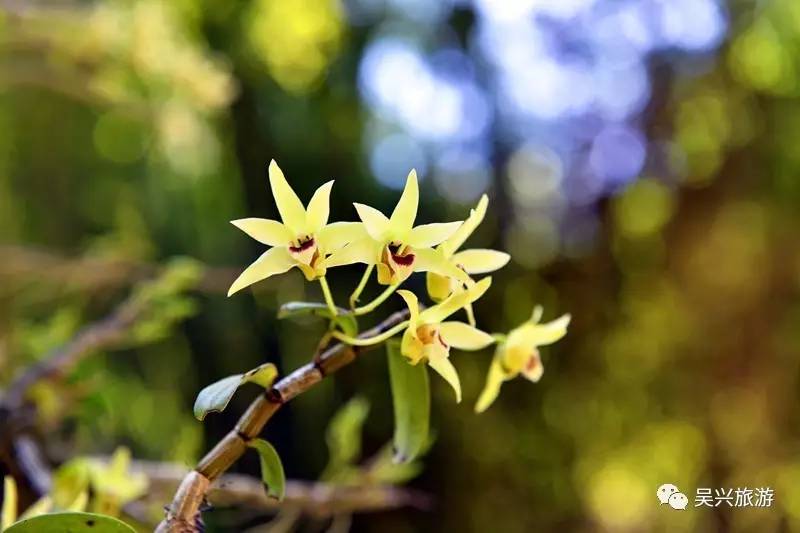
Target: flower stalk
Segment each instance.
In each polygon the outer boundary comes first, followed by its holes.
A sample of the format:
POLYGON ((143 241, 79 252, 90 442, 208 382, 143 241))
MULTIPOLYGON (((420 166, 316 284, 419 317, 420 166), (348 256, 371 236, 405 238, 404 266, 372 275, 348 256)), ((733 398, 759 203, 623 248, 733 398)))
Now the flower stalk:
POLYGON ((396 334, 401 332, 408 326, 408 322, 406 321, 400 323, 388 330, 380 334, 373 337, 365 338, 358 337, 358 338, 351 337, 339 331, 333 331, 331 335, 342 342, 349 345, 362 347, 375 345, 387 340, 396 334))
POLYGON ((374 268, 374 264, 369 264, 366 268, 358 285, 349 298, 350 308, 355 309, 357 302, 365 287, 374 268))
POLYGON ((371 312, 384 302, 385 300, 395 292, 401 283, 390 284, 380 295, 378 295, 375 299, 361 307, 356 308, 352 311, 355 316, 359 316, 367 314, 371 312))
POLYGON ((319 280, 322 290, 326 304, 327 305, 332 317, 337 316, 338 312, 325 276, 321 276, 319 280))

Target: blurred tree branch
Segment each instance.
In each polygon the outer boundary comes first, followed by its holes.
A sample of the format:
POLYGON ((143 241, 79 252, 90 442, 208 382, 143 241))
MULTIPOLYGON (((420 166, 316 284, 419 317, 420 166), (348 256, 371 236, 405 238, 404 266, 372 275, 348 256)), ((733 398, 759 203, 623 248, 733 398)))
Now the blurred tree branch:
MULTIPOLYGON (((158 276, 166 268, 162 265, 124 259, 89 257, 70 258, 39 248, 8 245, 0 245, 0 277, 11 279, 34 279, 38 282, 46 281, 56 285, 72 286, 79 290, 94 290, 115 289, 158 276)), ((228 288, 240 271, 236 268, 203 266, 201 277, 193 289, 203 292, 225 294, 228 288)))
POLYGON ((130 329, 146 308, 143 302, 133 297, 124 302, 110 315, 82 329, 64 346, 56 350, 38 363, 31 366, 8 387, 2 401, 5 408, 13 412, 23 407, 26 394, 35 383, 47 379, 63 376, 89 355, 99 350, 111 347, 123 340, 130 329))
MULTIPOLYGON (((348 486, 319 482, 288 480, 284 499, 280 502, 268 496, 260 479, 240 474, 225 474, 211 484, 207 494, 208 504, 219 507, 244 506, 259 510, 272 510, 292 508, 315 517, 329 517, 337 514, 382 511, 408 506, 425 510, 430 504, 429 496, 420 492, 389 485, 366 485, 348 486)), ((174 464, 142 461, 134 461, 131 466, 132 470, 144 473, 150 481, 149 500, 173 493, 188 472, 185 468, 174 464)))

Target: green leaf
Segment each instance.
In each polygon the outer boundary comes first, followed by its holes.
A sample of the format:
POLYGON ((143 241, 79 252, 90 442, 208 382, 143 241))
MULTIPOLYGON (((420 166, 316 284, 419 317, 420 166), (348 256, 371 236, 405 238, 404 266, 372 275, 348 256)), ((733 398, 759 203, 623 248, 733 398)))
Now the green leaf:
POLYGON ((282 500, 285 494, 285 485, 286 483, 284 471, 280 458, 273 446, 267 441, 260 439, 254 439, 247 445, 253 448, 259 453, 262 479, 266 487, 268 496, 278 500, 282 500))
POLYGON ((229 376, 206 387, 198 394, 194 406, 194 416, 202 421, 208 413, 223 411, 238 388, 248 382, 256 383, 266 389, 271 387, 278 374, 277 368, 271 363, 267 363, 245 373, 229 376))
POLYGON ((429 440, 430 396, 428 373, 425 364, 411 365, 405 357, 400 353, 400 345, 398 341, 390 341, 386 343, 395 420, 395 430, 393 442, 395 455, 394 460, 401 463, 411 461, 424 451, 429 440))
POLYGON ((329 469, 336 469, 353 463, 361 454, 361 431, 369 410, 369 403, 364 397, 354 397, 335 414, 327 428, 326 439, 329 450, 329 469))
POLYGON ((90 513, 66 512, 40 515, 35 517, 20 521, 8 528, 4 533, 135 533, 134 529, 118 519, 104 515, 90 513))
POLYGON ((423 470, 423 465, 421 461, 417 460, 402 463, 398 463, 393 460, 393 446, 390 444, 381 449, 369 466, 368 476, 372 482, 396 485, 403 484, 418 476, 423 470))
POLYGON ((347 335, 353 337, 358 334, 358 326, 356 318, 351 314, 344 313, 333 316, 326 304, 315 302, 295 302, 284 303, 280 308, 277 315, 279 319, 302 316, 314 316, 330 320, 336 325, 347 335))
POLYGON ((331 314, 326 304, 315 302, 300 302, 295 301, 291 302, 287 302, 280 307, 277 315, 278 319, 282 319, 287 318, 306 315, 327 318, 331 318, 331 314))

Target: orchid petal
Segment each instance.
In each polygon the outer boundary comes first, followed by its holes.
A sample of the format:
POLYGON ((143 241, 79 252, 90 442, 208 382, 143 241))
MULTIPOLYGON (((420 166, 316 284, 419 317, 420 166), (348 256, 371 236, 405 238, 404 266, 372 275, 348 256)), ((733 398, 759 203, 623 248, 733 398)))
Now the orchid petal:
POLYGON ((418 183, 416 171, 412 169, 408 176, 403 192, 390 218, 390 225, 393 232, 400 236, 406 236, 411 230, 416 218, 419 198, 418 183))
POLYGON ((539 381, 543 374, 544 370, 538 351, 535 351, 530 357, 526 364, 521 371, 521 375, 528 380, 535 383, 539 381))
POLYGON ((496 399, 499 395, 502 384, 507 378, 502 369, 502 365, 496 355, 493 359, 488 372, 486 383, 479 397, 475 407, 475 413, 483 413, 496 399))
POLYGON ((321 263, 312 267, 306 264, 297 261, 296 266, 300 269, 307 281, 313 281, 325 275, 326 271, 326 266, 322 263, 321 263))
POLYGON ((428 271, 426 278, 426 285, 428 294, 431 299, 437 302, 439 302, 447 298, 451 293, 453 289, 451 279, 448 277, 428 271))
POLYGON ((273 220, 258 218, 247 218, 230 221, 233 225, 240 229, 252 238, 268 246, 287 246, 296 237, 285 225, 280 222, 273 220))
POLYGON ((488 249, 471 249, 459 252, 453 255, 452 261, 463 268, 468 274, 481 274, 495 271, 506 265, 510 259, 510 255, 504 252, 488 249))
POLYGON ((426 345, 424 349, 428 361, 428 365, 450 384, 454 391, 456 396, 456 402, 460 404, 462 394, 460 380, 457 372, 455 368, 452 364, 448 356, 445 348, 437 345, 426 345))
POLYGON ((413 292, 406 290, 398 290, 397 294, 403 298, 409 310, 409 330, 416 339, 417 335, 416 330, 418 326, 420 312, 418 300, 416 296, 413 292))
POLYGON ((366 230, 373 239, 382 243, 385 239, 390 223, 388 218, 378 210, 367 205, 358 203, 353 203, 359 217, 363 223, 366 230))
POLYGON ((359 240, 352 242, 330 255, 324 262, 327 267, 334 267, 356 263, 375 264, 378 260, 380 255, 381 245, 368 236, 359 240))
POLYGON ((283 173, 274 160, 272 160, 269 167, 269 180, 274 199, 284 224, 289 227, 296 236, 307 232, 306 223, 306 213, 303 205, 285 178, 283 173))
POLYGON ((376 264, 377 270, 376 275, 378 283, 382 285, 390 285, 398 282, 398 277, 385 263, 379 262, 376 264))
POLYGON ((319 230, 316 237, 318 241, 318 245, 324 253, 331 253, 340 249, 350 243, 367 238, 368 235, 362 222, 334 222, 323 227, 319 230))
POLYGON ((440 323, 439 330, 440 334, 445 343, 455 348, 463 350, 479 350, 495 342, 495 340, 491 335, 465 323, 454 321, 449 321, 440 323))
POLYGON ((503 369, 508 373, 515 376, 521 372, 528 362, 532 352, 537 349, 532 346, 518 343, 509 335, 501 354, 503 369))
POLYGON ((570 314, 566 314, 561 317, 548 323, 538 324, 527 322, 521 326, 515 329, 509 334, 508 343, 516 345, 523 345, 531 347, 542 346, 551 344, 559 340, 565 336, 567 331, 567 327, 571 319, 570 314))
POLYGON ((462 246, 466 240, 475 230, 479 224, 483 221, 488 205, 488 197, 484 194, 479 201, 476 207, 472 209, 469 216, 453 235, 441 245, 441 249, 447 255, 451 255, 462 246))
POLYGON ((276 247, 270 249, 244 270, 233 283, 228 292, 229 296, 252 284, 265 279, 273 275, 283 273, 287 271, 296 264, 286 248, 280 247, 276 247))
POLYGON ((415 272, 432 272, 447 277, 455 279, 464 283, 468 283, 471 281, 468 275, 454 263, 447 258, 441 251, 428 248, 414 249, 415 256, 414 269, 415 272))
POLYGON ((423 351, 424 345, 423 344, 416 335, 416 330, 410 328, 405 330, 401 340, 401 354, 408 359, 410 363, 414 365, 418 364, 423 357, 424 349, 423 351))
POLYGON ((421 225, 413 228, 409 234, 405 243, 415 248, 425 248, 434 246, 439 244, 453 234, 462 224, 462 222, 450 222, 448 223, 436 223, 421 225))
POLYGON ((334 181, 330 180, 317 189, 309 202, 306 212, 306 230, 310 233, 316 233, 327 224, 329 216, 329 212, 330 194, 334 181))
POLYGON ((444 301, 421 312, 419 318, 420 322, 428 324, 439 323, 452 314, 464 307, 467 303, 471 303, 481 297, 488 289, 491 284, 491 277, 486 277, 468 289, 454 294, 449 297, 444 301))

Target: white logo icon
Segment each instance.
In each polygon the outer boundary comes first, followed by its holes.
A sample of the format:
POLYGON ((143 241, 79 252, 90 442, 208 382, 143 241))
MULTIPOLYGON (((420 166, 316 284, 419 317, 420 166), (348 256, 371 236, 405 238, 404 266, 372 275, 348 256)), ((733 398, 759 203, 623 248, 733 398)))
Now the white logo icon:
POLYGON ((688 504, 688 500, 687 496, 680 492, 676 492, 669 497, 668 503, 673 509, 678 510, 685 510, 688 504))
POLYGON ((678 488, 678 487, 672 484, 662 484, 657 491, 657 496, 660 504, 667 504, 672 508, 676 510, 685 510, 688 504, 688 499, 678 488))

